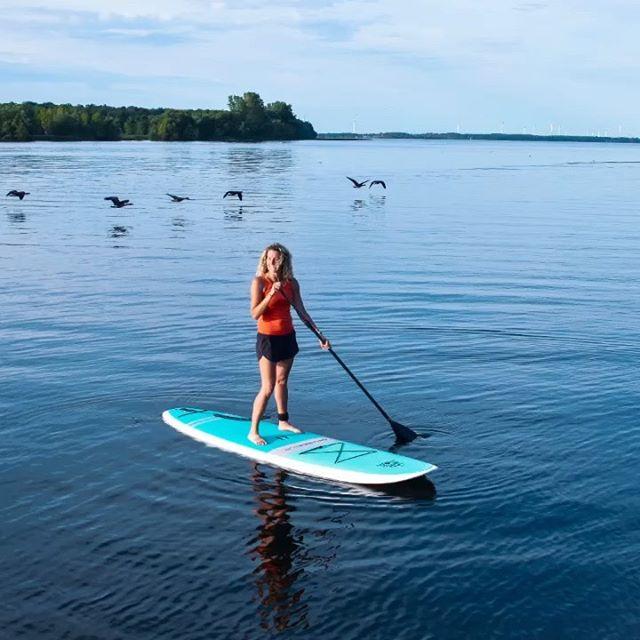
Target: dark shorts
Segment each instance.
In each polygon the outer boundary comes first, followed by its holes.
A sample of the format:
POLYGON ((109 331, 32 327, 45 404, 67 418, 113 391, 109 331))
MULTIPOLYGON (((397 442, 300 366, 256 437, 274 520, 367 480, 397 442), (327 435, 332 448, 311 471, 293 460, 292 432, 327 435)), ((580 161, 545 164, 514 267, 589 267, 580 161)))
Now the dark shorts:
POLYGON ((295 331, 285 335, 267 335, 258 333, 256 343, 256 352, 258 360, 263 356, 273 362, 277 362, 293 358, 299 352, 295 331))

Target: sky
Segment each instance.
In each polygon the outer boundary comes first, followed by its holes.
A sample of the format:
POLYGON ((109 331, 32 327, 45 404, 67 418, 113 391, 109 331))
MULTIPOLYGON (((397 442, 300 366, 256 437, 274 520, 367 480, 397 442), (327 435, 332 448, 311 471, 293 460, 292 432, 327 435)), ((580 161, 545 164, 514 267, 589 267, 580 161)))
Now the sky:
POLYGON ((297 116, 312 123, 318 132, 440 131, 607 135, 639 135, 640 2, 633 0, 145 0, 0 0, 0 102, 21 101, 184 108, 226 108, 228 96, 256 90, 266 102, 282 100, 291 104, 297 116))

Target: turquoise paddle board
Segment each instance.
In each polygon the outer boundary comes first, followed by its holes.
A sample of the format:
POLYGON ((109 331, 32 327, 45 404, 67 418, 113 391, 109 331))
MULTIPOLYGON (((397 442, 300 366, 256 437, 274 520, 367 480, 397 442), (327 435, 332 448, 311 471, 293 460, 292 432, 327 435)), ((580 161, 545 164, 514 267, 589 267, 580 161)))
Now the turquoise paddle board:
POLYGON ((184 434, 217 448, 239 454, 260 462, 274 465, 287 470, 327 479, 356 484, 391 484, 422 476, 437 468, 435 465, 408 457, 307 432, 297 434, 279 430, 276 424, 261 420, 259 431, 266 443, 262 446, 255 445, 246 438, 250 427, 250 419, 222 412, 186 407, 170 409, 162 413, 163 421, 184 434))

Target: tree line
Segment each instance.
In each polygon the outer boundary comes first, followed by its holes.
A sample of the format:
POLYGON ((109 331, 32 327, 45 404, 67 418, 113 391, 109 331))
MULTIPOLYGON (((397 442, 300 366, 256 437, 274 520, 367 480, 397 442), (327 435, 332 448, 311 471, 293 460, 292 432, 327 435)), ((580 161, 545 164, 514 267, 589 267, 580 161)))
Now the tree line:
POLYGON ((170 141, 252 141, 314 139, 317 135, 311 123, 297 119, 290 105, 281 101, 265 104, 256 92, 247 92, 240 96, 229 96, 227 110, 194 109, 187 110, 132 107, 114 107, 103 105, 78 105, 28 102, 0 104, 0 141, 67 140, 109 140, 144 139, 170 141))
POLYGON ((435 133, 422 133, 416 134, 404 132, 366 133, 336 132, 318 134, 318 139, 327 140, 359 140, 382 139, 418 139, 439 140, 443 139, 452 140, 489 140, 512 141, 550 141, 573 142, 603 142, 626 143, 640 143, 640 137, 623 137, 553 134, 517 134, 495 133, 459 133, 455 132, 435 133))

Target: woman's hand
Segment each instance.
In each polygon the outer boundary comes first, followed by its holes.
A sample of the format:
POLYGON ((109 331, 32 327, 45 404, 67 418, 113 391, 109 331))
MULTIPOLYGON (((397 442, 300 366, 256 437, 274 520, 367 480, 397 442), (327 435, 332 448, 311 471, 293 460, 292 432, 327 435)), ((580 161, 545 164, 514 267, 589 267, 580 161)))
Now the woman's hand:
POLYGON ((282 283, 281 281, 277 281, 275 282, 274 282, 270 291, 269 294, 271 298, 282 289, 282 283))
POLYGON ((265 297, 266 300, 269 301, 279 292, 283 284, 279 281, 276 282, 274 282, 271 288, 268 293, 265 297))
POLYGON ((332 345, 330 341, 325 337, 324 340, 325 341, 319 340, 319 344, 322 349, 325 350, 330 350, 332 345))

